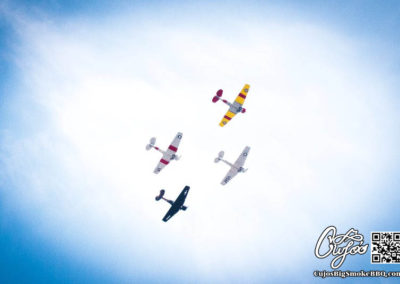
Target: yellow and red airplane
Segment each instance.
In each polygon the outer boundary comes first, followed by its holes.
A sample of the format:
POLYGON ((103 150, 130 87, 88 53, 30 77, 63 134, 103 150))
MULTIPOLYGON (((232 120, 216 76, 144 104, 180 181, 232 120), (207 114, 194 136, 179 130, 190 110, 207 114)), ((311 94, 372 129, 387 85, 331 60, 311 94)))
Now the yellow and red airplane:
POLYGON ((219 125, 222 127, 226 125, 237 113, 242 112, 240 113, 245 113, 246 109, 242 107, 243 105, 249 90, 250 86, 251 85, 245 84, 241 91, 238 95, 233 103, 231 103, 224 99, 221 99, 223 91, 222 89, 218 90, 215 96, 213 97, 212 102, 215 103, 220 100, 226 104, 229 105, 229 109, 222 119, 219 125))

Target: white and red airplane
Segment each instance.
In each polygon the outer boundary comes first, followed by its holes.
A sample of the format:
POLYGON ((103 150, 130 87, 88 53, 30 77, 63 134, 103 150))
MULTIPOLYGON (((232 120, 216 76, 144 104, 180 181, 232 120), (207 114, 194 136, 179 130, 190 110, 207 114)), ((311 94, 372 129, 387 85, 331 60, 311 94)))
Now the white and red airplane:
POLYGON ((178 132, 174 139, 166 151, 162 150, 156 146, 155 147, 156 138, 154 137, 150 139, 150 143, 146 145, 146 150, 150 150, 152 148, 162 153, 163 155, 157 166, 154 171, 155 174, 157 174, 167 165, 168 165, 171 160, 179 160, 180 157, 176 154, 181 139, 183 134, 180 132, 178 132))

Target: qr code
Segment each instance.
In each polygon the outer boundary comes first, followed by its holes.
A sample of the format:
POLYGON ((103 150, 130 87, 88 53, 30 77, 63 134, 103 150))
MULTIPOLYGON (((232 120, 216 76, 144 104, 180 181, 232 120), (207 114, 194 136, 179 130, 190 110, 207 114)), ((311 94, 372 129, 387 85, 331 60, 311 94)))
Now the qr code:
POLYGON ((400 232, 371 232, 371 244, 372 242, 371 251, 371 263, 400 263, 400 232))

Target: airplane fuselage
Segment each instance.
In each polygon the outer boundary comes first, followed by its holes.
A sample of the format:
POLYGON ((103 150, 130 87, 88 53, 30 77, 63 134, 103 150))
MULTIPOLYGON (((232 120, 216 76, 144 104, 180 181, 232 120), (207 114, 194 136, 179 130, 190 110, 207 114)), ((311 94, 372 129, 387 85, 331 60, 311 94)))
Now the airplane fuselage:
POLYGON ((239 105, 234 104, 236 103, 231 103, 224 99, 221 99, 223 102, 229 106, 231 111, 235 113, 239 113, 241 112, 243 108, 239 105))
MULTIPOLYGON (((167 202, 171 205, 173 205, 176 203, 171 200, 169 200, 163 197, 160 198, 167 202)), ((186 210, 187 208, 186 206, 182 205, 181 205, 179 209, 182 210, 186 210)))
POLYGON ((162 199, 172 205, 174 204, 174 202, 163 197, 160 199, 162 199))
POLYGON ((248 169, 242 168, 244 167, 239 167, 239 168, 234 165, 231 163, 221 158, 219 158, 219 159, 228 165, 232 168, 236 169, 238 172, 244 172, 248 169))
POLYGON ((233 165, 233 164, 221 158, 219 158, 219 159, 231 167, 238 169, 233 165))
POLYGON ((170 156, 170 160, 177 160, 177 158, 178 158, 176 154, 169 154, 165 151, 156 146, 152 146, 154 149, 160 152, 164 155, 166 155, 170 156))

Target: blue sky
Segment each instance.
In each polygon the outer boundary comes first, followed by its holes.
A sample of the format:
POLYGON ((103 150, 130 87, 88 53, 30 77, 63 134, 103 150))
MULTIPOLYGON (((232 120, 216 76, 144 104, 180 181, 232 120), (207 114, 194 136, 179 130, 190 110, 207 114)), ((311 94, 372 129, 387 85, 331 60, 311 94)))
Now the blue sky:
MULTIPOLYGON (((372 230, 399 230, 398 214, 399 122, 399 7, 396 1, 335 1, 215 2, 117 1, 39 1, 33 4, 22 1, 5 1, 0 7, 0 127, 0 194, 1 198, 0 245, 2 253, 0 275, 1 282, 100 282, 139 281, 157 282, 164 277, 170 282, 224 282, 313 281, 312 272, 317 269, 329 269, 328 262, 313 258, 313 246, 324 228, 332 224, 342 233, 355 226, 368 239, 372 230), (252 86, 245 106, 250 112, 236 118, 224 130, 216 127, 225 108, 210 103, 213 92, 222 87, 229 101, 245 82, 252 86), (159 155, 144 151, 144 144, 154 135, 164 148, 177 131, 185 133, 180 150, 183 158, 158 176, 151 174, 159 155), (248 162, 249 171, 235 179, 229 187, 221 189, 219 183, 227 168, 212 163, 215 154, 223 149, 232 161, 246 144, 252 147, 248 162), (187 184, 193 186, 188 199, 189 210, 178 215, 165 226, 160 220, 167 208, 152 199, 163 187, 171 199, 187 184), (292 263, 287 263, 287 253, 293 253, 292 263)), ((345 269, 375 269, 400 270, 396 267, 369 265, 366 256, 346 260, 345 269)))

